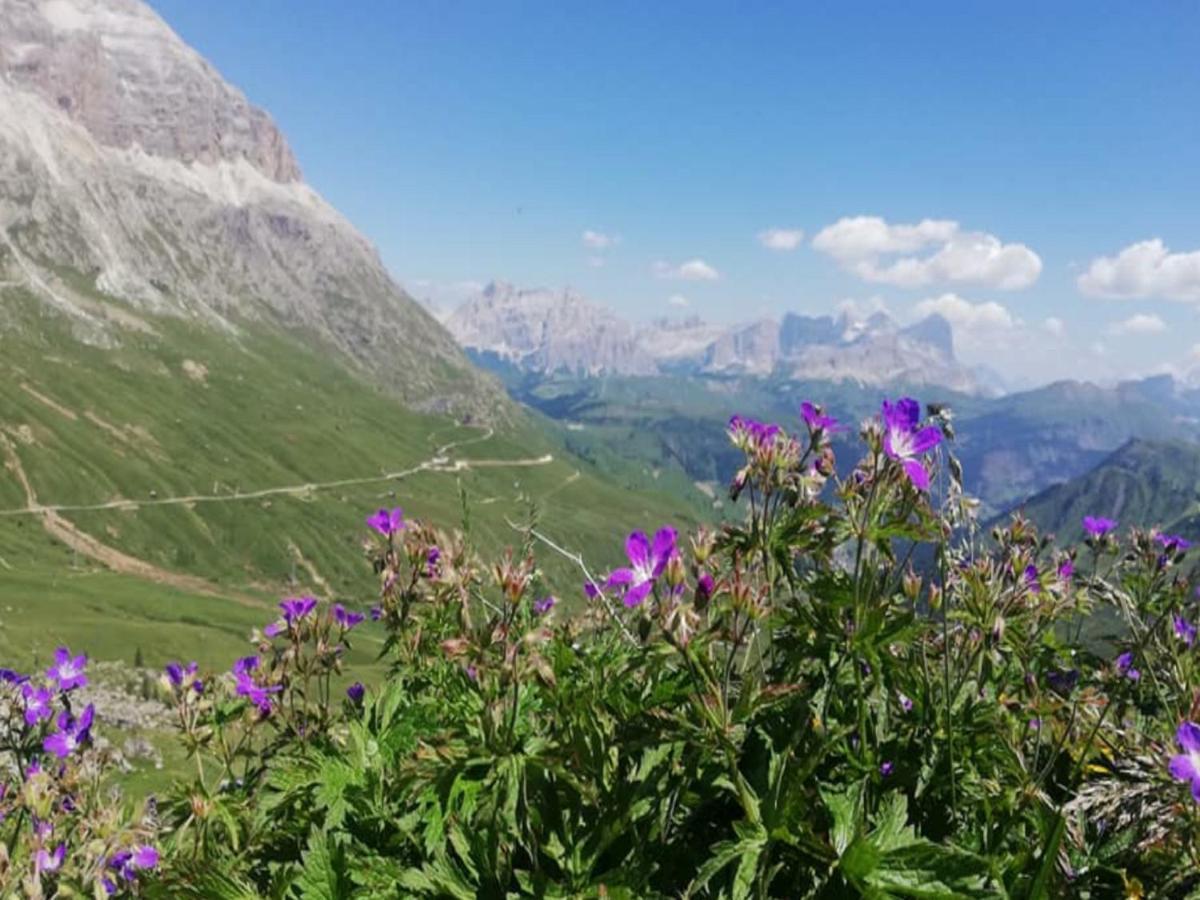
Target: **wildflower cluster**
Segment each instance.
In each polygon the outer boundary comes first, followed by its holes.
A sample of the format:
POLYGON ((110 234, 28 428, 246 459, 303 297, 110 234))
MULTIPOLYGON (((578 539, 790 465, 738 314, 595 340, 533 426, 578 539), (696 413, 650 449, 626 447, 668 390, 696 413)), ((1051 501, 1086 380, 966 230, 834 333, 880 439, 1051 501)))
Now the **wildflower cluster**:
POLYGON ((94 746, 95 706, 78 700, 80 690, 88 686, 87 657, 60 646, 44 673, 24 674, 8 668, 0 670, 0 889, 7 896, 43 897, 88 895, 117 897, 138 895, 141 882, 158 867, 159 855, 154 843, 157 827, 152 815, 143 814, 139 822, 106 801, 104 780, 114 761, 104 750, 94 746))
POLYGON ((531 523, 518 544, 486 563, 468 533, 443 532, 394 508, 367 517, 364 549, 378 582, 370 608, 293 596, 251 638, 253 651, 217 674, 180 661, 166 666, 161 684, 196 772, 159 805, 157 817, 103 829, 89 821, 82 781, 96 717, 74 704, 85 662, 63 650, 44 679, 4 674, 9 748, 19 771, 0 795, 5 827, 24 834, 6 864, 38 889, 156 891, 163 896, 505 897, 601 896, 646 898, 1184 896, 1200 887, 1200 680, 1197 597, 1188 538, 1086 517, 1080 546, 1060 545, 1018 516, 984 534, 962 489, 949 412, 899 398, 861 426, 862 458, 839 467, 832 438, 844 428, 818 404, 802 404, 793 429, 735 416, 729 438, 744 456, 730 489, 745 505, 745 520, 686 536, 670 524, 628 534, 619 565, 596 571, 580 556, 583 597, 556 594, 535 550, 550 541, 531 523), (362 627, 381 632, 387 675, 350 682, 345 651, 362 627))

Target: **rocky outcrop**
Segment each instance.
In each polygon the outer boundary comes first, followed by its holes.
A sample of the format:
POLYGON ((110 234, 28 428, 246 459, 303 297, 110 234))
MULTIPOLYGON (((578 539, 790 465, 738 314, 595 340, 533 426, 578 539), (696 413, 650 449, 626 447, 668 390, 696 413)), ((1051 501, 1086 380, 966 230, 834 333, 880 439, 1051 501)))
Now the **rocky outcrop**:
POLYGON ((242 327, 273 327, 329 347, 417 408, 494 411, 506 403, 494 381, 476 372, 448 333, 390 278, 374 247, 304 181, 289 146, 267 114, 248 102, 139 0, 0 0, 0 280, 20 283, 72 318, 86 339, 120 340, 115 316, 97 308, 93 293, 115 300, 122 311, 187 317, 235 333, 242 327), (63 279, 64 270, 82 275, 84 279, 63 279))

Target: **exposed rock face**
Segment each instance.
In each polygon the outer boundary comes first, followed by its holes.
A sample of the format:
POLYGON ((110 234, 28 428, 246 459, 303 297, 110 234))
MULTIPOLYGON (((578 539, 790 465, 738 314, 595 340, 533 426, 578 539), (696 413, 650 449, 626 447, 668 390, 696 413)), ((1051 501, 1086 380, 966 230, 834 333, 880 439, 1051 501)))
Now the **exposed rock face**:
POLYGON ((937 385, 968 393, 981 391, 974 374, 955 360, 951 325, 935 314, 905 329, 882 312, 863 318, 786 314, 780 322, 770 318, 735 326, 709 325, 694 317, 675 322, 657 321, 638 327, 573 293, 542 290, 518 290, 509 285, 492 285, 447 316, 446 325, 465 348, 498 357, 529 372, 552 373, 645 375, 658 373, 769 376, 809 380, 851 381, 878 386, 894 382, 937 385))
POLYGON ((100 144, 127 150, 138 145, 146 154, 187 163, 235 162, 243 158, 273 181, 300 181, 300 170, 284 138, 267 115, 221 79, 214 69, 175 35, 150 9, 134 0, 6 0, 0 7, 5 32, 0 38, 0 68, 11 85, 33 93, 77 122, 100 144))
POLYGON ((446 324, 462 345, 478 352, 491 354, 528 370, 544 372, 563 371, 589 375, 618 372, 625 374, 650 374, 656 371, 654 361, 640 352, 638 338, 632 326, 605 309, 589 303, 572 291, 519 290, 506 283, 494 282, 447 317, 446 324))
POLYGON ((488 409, 505 403, 492 380, 475 372, 451 337, 390 278, 372 245, 302 180, 290 148, 267 114, 249 103, 139 0, 0 0, 0 280, 21 283, 74 319, 81 335, 94 340, 119 340, 113 314, 58 277, 64 268, 90 276, 99 291, 142 312, 190 317, 231 331, 249 323, 283 328, 336 349, 360 369, 420 408, 488 409))

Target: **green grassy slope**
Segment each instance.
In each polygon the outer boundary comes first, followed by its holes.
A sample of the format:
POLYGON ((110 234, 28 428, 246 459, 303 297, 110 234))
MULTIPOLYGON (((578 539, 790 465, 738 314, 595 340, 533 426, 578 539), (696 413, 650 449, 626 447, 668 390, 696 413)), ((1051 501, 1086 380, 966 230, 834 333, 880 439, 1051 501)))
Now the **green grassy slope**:
MULTIPOLYGON (((0 296, 0 429, 42 505, 92 506, 136 500, 120 509, 63 509, 59 514, 87 535, 131 558, 193 581, 175 585, 111 573, 85 553, 73 552, 45 530, 38 515, 12 514, 26 506, 26 494, 11 465, 0 475, 0 654, 20 661, 65 639, 103 657, 130 659, 139 645, 150 665, 175 655, 226 660, 253 623, 265 621, 278 595, 303 589, 367 605, 372 582, 361 557, 365 514, 381 505, 402 505, 409 514, 452 527, 461 520, 460 483, 469 498, 473 533, 482 549, 496 549, 518 539, 505 518, 522 519, 525 498, 539 506, 541 529, 600 568, 615 562, 627 529, 690 521, 698 508, 663 491, 615 489, 594 467, 568 454, 559 440, 526 419, 496 433, 409 411, 332 360, 283 335, 245 328, 234 337, 174 320, 152 320, 153 333, 129 333, 118 347, 91 347, 73 338, 66 322, 21 293, 0 296), (244 497, 248 493, 291 486, 296 492, 244 497), (446 471, 455 461, 468 460, 480 467, 446 471)), ((578 595, 579 577, 569 562, 547 555, 551 585, 567 599, 578 595)))
POLYGON ((1044 530, 1054 533, 1061 541, 1076 541, 1083 537, 1081 520, 1084 515, 1112 517, 1123 526, 1158 526, 1171 533, 1180 533, 1192 538, 1200 537, 1200 444, 1182 441, 1159 442, 1138 440, 1129 442, 1087 474, 1041 492, 1020 506, 1024 513, 1044 530))

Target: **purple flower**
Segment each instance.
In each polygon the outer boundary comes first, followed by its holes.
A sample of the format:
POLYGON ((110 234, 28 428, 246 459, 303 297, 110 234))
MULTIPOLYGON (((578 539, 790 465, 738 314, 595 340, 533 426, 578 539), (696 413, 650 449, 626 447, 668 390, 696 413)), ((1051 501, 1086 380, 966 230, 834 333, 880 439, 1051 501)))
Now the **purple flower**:
POLYGON ((365 690, 364 686, 360 682, 355 682, 346 688, 346 695, 354 704, 360 704, 364 696, 365 690))
POLYGON ((279 606, 283 612, 285 620, 289 625, 305 618, 312 613, 317 604, 317 600, 309 595, 297 598, 288 598, 280 602, 279 606))
POLYGON ((763 449, 783 432, 778 424, 766 424, 753 419, 735 415, 729 421, 728 432, 733 443, 741 449, 749 451, 757 451, 763 449))
POLYGON ((1102 538, 1117 528, 1118 523, 1114 520, 1102 517, 1085 516, 1082 520, 1082 525, 1085 531, 1089 535, 1093 538, 1102 538))
POLYGON ((595 583, 590 580, 584 583, 583 588, 586 597, 590 600, 596 599, 600 594, 600 590, 595 583))
POLYGON ((913 398, 903 398, 893 404, 885 400, 882 406, 882 417, 885 429, 883 443, 884 450, 888 457, 900 462, 910 482, 919 490, 927 490, 930 485, 929 473, 918 457, 926 453, 940 443, 943 437, 942 433, 938 428, 931 426, 919 430, 920 405, 913 398))
POLYGON ((715 581, 712 575, 708 571, 703 571, 698 575, 695 591, 697 601, 703 602, 708 600, 712 595, 715 590, 715 581))
POLYGON ((240 658, 236 660, 231 669, 232 673, 236 676, 239 676, 247 674, 258 667, 260 662, 260 657, 253 655, 240 658))
POLYGON ((426 563, 426 577, 433 578, 437 575, 439 562, 441 555, 440 549, 436 546, 431 546, 427 552, 426 563))
POLYGON ((1032 593, 1040 593, 1041 587, 1038 570, 1035 565, 1031 564, 1025 568, 1023 575, 1027 589, 1032 593))
POLYGON ((177 662, 169 662, 164 669, 170 682, 174 687, 178 687, 182 686, 185 676, 189 676, 195 673, 198 667, 195 661, 189 663, 186 667, 177 662))
POLYGON ((39 849, 35 855, 35 873, 39 875, 45 872, 51 872, 56 871, 60 868, 65 857, 65 844, 59 844, 57 848, 52 852, 48 852, 44 849, 39 849))
POLYGON ((29 677, 21 674, 12 669, 6 668, 0 668, 0 682, 16 685, 22 684, 28 681, 29 677))
POLYGON ((134 848, 132 856, 132 863, 135 868, 143 870, 149 870, 157 867, 159 860, 159 852, 153 846, 145 845, 140 845, 134 848))
MULTIPOLYGON (((148 845, 136 845, 133 850, 124 849, 112 854, 107 863, 107 867, 119 873, 120 878, 130 883, 136 879, 138 870, 147 870, 156 868, 159 861, 159 854, 156 848, 148 845)), ((105 879, 106 884, 105 889, 111 894, 117 890, 117 885, 109 879, 105 879), (107 885, 112 884, 111 891, 107 885)))
POLYGON ((1197 633, 1196 626, 1188 622, 1183 616, 1177 614, 1173 616, 1173 622, 1175 634, 1183 641, 1186 646, 1191 647, 1196 639, 1197 633))
POLYGON ((894 764, 890 761, 885 761, 880 766, 880 775, 885 778, 890 776, 894 770, 894 764))
POLYGON ((39 722, 52 718, 53 714, 51 705, 53 696, 49 689, 35 687, 27 682, 22 689, 25 707, 24 716, 26 724, 33 726, 39 722))
POLYGON ((347 631, 351 630, 359 624, 365 619, 365 615, 361 613, 347 610, 340 603, 334 605, 332 610, 334 619, 341 627, 347 631))
POLYGON ((538 615, 543 615, 549 612, 557 603, 557 598, 551 595, 537 601, 533 605, 533 610, 538 615))
POLYGON ((379 621, 383 615, 383 609, 379 606, 373 606, 370 611, 370 617, 372 621, 379 621))
POLYGON ((1186 552, 1191 546, 1191 542, 1178 535, 1158 534, 1156 537, 1157 542, 1163 546, 1164 550, 1168 553, 1186 552))
POLYGON ((55 652, 53 665, 46 671, 46 675, 54 681, 60 690, 67 691, 84 686, 89 682, 84 672, 87 662, 87 656, 82 654, 73 657, 67 647, 58 647, 55 652))
POLYGON ((673 528, 665 527, 658 530, 652 544, 644 532, 636 531, 630 534, 626 542, 626 551, 630 566, 613 570, 604 587, 625 586, 623 600, 625 607, 635 607, 641 604, 652 589, 655 581, 662 573, 676 548, 677 533, 673 528))
POLYGON ((906 713, 910 712, 913 708, 913 701, 908 696, 901 692, 898 692, 898 700, 902 710, 906 713))
POLYGON ((1074 562, 1068 557, 1062 560, 1059 565, 1057 571, 1059 579, 1065 583, 1070 583, 1073 577, 1074 571, 1074 562))
POLYGON ((278 620, 270 623, 263 628, 263 635, 269 638, 274 638, 286 630, 286 624, 278 620))
POLYGON ((384 536, 390 536, 405 528, 403 510, 398 507, 390 511, 386 509, 380 509, 365 521, 369 526, 384 536))
POLYGON ((1183 752, 1172 757, 1168 766, 1171 776, 1177 780, 1190 782, 1193 798, 1200 804, 1200 725, 1190 722, 1184 722, 1177 729, 1177 741, 1183 752))
POLYGON ((800 408, 801 416, 811 431, 818 431, 835 432, 845 430, 836 418, 824 414, 822 410, 809 401, 803 401, 800 408))
POLYGON ((123 879, 127 881, 134 880, 135 874, 131 862, 133 855, 132 851, 126 849, 115 852, 108 860, 107 867, 113 870, 118 871, 123 879))
POLYGON ((61 759, 65 759, 86 742, 90 736, 90 729, 94 715, 94 706, 90 703, 81 715, 78 720, 73 719, 70 714, 64 711, 60 716, 57 723, 58 730, 44 738, 43 749, 61 759))
POLYGON ((1133 655, 1131 651, 1126 651, 1117 657, 1115 663, 1117 673, 1135 682, 1140 680, 1141 674, 1139 670, 1133 667, 1133 655))
POLYGON ((281 691, 282 687, 278 685, 264 686, 257 684, 246 671, 237 675, 236 690, 237 695, 245 697, 264 714, 270 713, 272 706, 271 694, 281 691))

